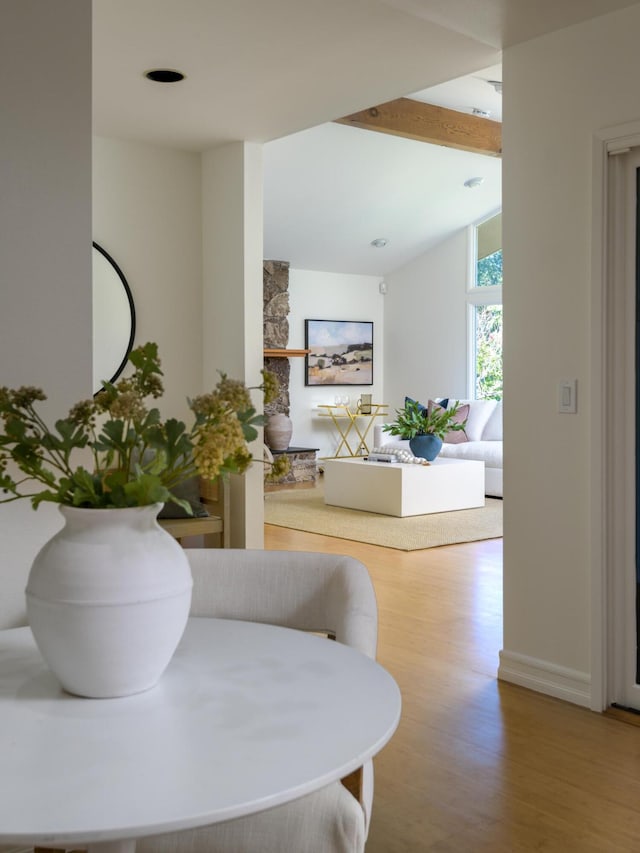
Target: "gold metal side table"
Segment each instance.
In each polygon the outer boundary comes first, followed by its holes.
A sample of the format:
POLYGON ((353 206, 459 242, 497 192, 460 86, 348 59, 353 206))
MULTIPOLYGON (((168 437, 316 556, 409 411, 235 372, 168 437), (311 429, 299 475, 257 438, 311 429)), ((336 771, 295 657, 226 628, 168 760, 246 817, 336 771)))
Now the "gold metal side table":
POLYGON ((376 417, 388 417, 387 404, 371 403, 371 412, 365 414, 359 411, 353 411, 346 405, 318 405, 319 417, 330 417, 339 435, 340 439, 334 455, 322 458, 328 459, 364 456, 371 452, 366 441, 376 417))

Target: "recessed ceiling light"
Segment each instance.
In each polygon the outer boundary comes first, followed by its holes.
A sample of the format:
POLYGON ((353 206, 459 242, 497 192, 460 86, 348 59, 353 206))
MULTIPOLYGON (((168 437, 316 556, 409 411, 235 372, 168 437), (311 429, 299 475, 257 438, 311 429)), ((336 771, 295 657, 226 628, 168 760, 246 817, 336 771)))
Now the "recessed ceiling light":
POLYGON ((476 176, 478 177, 473 177, 469 179, 464 182, 464 186, 468 188, 475 188, 481 185, 485 181, 484 177, 476 176))
POLYGON ((162 83, 171 83, 178 82, 184 79, 186 77, 183 73, 176 70, 168 69, 154 69, 145 72, 144 76, 151 81, 162 83))
POLYGON ((388 240, 385 238, 377 238, 372 241, 371 240, 371 245, 377 248, 381 248, 385 247, 388 243, 388 240))

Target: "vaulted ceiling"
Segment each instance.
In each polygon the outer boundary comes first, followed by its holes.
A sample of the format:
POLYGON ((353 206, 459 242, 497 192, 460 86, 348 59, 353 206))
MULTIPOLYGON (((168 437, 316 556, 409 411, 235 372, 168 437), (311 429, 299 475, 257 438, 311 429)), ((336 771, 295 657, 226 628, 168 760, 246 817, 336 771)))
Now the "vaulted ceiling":
POLYGON ((456 228, 464 207, 464 219, 499 205, 499 159, 336 124, 333 120, 403 97, 425 99, 468 112, 481 105, 474 89, 491 95, 481 72, 499 64, 501 48, 588 18, 634 4, 636 0, 424 0, 156 0, 93 0, 93 73, 94 133, 199 152, 237 139, 269 143, 265 147, 265 254, 309 268, 384 274, 456 228), (158 67, 178 69, 187 75, 181 83, 160 85, 146 79, 143 72, 158 67), (465 178, 484 173, 485 183, 472 193, 461 186, 465 178), (389 247, 372 255, 370 240, 386 236, 389 247))

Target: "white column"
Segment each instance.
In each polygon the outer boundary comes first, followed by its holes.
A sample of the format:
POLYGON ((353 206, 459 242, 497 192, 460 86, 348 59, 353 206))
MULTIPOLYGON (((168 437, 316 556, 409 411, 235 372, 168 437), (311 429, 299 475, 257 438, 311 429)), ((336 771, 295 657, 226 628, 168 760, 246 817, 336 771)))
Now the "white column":
POLYGON ((91 396, 92 355, 91 174, 91 5, 81 0, 25 0, 4 5, 0 35, 0 114, 2 118, 0 161, 0 359, 3 385, 23 384, 43 386, 58 417, 84 395, 91 396))
MULTIPOLYGON (((66 415, 71 404, 92 394, 91 129, 91 4, 83 0, 25 0, 3 4, 0 31, 0 238, 0 362, 3 386, 35 385, 43 388, 49 399, 44 409, 51 420, 66 415)), ((0 628, 24 621, 24 589, 27 571, 39 547, 60 524, 60 516, 52 506, 33 511, 28 501, 0 505, 0 552, 3 558, 3 578, 0 599, 0 628)))
MULTIPOLYGON (((205 390, 215 385, 220 370, 253 386, 260 384, 263 364, 262 277, 263 208, 262 193, 262 145, 238 141, 203 153, 203 377, 205 390)), ((242 477, 231 477, 231 547, 261 548, 264 542, 263 467, 260 460, 242 477)), ((262 460, 262 436, 250 448, 257 459, 262 460)), ((262 411, 262 396, 258 394, 254 397, 258 410, 262 411)))

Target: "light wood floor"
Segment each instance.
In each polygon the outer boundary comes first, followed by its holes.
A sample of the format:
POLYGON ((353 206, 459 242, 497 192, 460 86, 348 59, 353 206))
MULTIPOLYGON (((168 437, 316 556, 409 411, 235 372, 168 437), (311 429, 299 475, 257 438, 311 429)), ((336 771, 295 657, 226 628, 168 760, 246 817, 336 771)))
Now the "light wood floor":
POLYGON ((367 853, 498 853, 534 851, 549 853, 638 853, 640 849, 640 728, 497 680, 498 652, 501 647, 501 609, 502 545, 501 539, 409 552, 403 552, 266 525, 265 546, 269 549, 316 550, 348 554, 365 562, 372 576, 378 599, 380 625, 378 659, 395 677, 403 694, 403 713, 398 732, 376 759, 374 811, 367 853))

